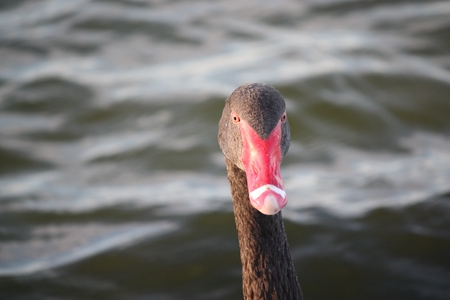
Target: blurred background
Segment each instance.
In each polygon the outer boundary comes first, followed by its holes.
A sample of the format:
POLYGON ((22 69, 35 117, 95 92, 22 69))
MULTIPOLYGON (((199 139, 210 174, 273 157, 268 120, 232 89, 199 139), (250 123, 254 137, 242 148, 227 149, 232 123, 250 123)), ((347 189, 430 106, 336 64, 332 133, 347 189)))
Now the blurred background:
POLYGON ((300 282, 306 299, 450 299, 450 1, 352 1, 348 0, 270 1, 18 0, 3 0, 0 4, 0 299, 241 299, 241 265, 224 160, 217 143, 217 125, 226 98, 242 83, 265 82, 275 86, 286 97, 293 145, 281 168, 289 201, 283 212, 287 233, 300 282))

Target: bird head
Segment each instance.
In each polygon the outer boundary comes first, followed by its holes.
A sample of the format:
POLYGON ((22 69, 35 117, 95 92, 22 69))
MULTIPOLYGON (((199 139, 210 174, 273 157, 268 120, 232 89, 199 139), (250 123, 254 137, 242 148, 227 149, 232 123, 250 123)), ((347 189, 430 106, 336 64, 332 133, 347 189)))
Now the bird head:
POLYGON ((225 156, 238 167, 245 171, 246 175, 250 204, 264 214, 271 215, 278 213, 287 203, 286 196, 280 170, 281 161, 288 150, 290 143, 290 134, 284 99, 276 89, 267 84, 256 83, 242 85, 234 91, 226 101, 222 116, 219 125, 219 144, 225 156))

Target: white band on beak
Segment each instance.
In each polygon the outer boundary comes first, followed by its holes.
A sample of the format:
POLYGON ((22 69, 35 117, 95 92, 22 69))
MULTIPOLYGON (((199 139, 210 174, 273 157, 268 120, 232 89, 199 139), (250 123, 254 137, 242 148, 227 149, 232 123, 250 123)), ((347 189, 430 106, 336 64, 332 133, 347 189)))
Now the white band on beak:
POLYGON ((283 198, 287 197, 286 196, 286 192, 283 190, 273 185, 269 184, 267 184, 256 189, 249 193, 250 197, 253 199, 257 199, 263 193, 268 190, 270 190, 278 194, 283 198))

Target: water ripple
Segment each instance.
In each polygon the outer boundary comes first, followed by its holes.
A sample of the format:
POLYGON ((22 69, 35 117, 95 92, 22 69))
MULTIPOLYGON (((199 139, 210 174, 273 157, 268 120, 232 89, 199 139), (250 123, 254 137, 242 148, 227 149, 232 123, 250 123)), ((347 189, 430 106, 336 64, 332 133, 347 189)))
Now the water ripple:
POLYGON ((155 222, 147 224, 129 224, 122 226, 108 226, 92 224, 88 225, 35 227, 32 231, 30 239, 24 242, 4 242, 0 251, 0 276, 23 276, 63 266, 74 263, 113 249, 127 247, 140 241, 164 235, 177 229, 178 225, 168 222, 155 222), (35 257, 29 260, 28 256, 35 257))

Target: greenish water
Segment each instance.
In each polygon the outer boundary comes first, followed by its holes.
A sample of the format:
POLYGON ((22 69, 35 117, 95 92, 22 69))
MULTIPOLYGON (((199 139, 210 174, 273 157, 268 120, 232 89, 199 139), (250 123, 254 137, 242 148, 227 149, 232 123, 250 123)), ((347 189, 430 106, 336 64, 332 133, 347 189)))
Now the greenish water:
POLYGON ((242 299, 239 251, 223 157, 217 145, 217 124, 226 98, 236 87, 246 82, 266 82, 275 86, 286 99, 293 143, 281 168, 289 202, 283 211, 288 238, 305 299, 450 299, 450 2, 446 1, 246 1, 197 1, 85 0, 43 1, 5 1, 0 4, 0 299, 242 299))

